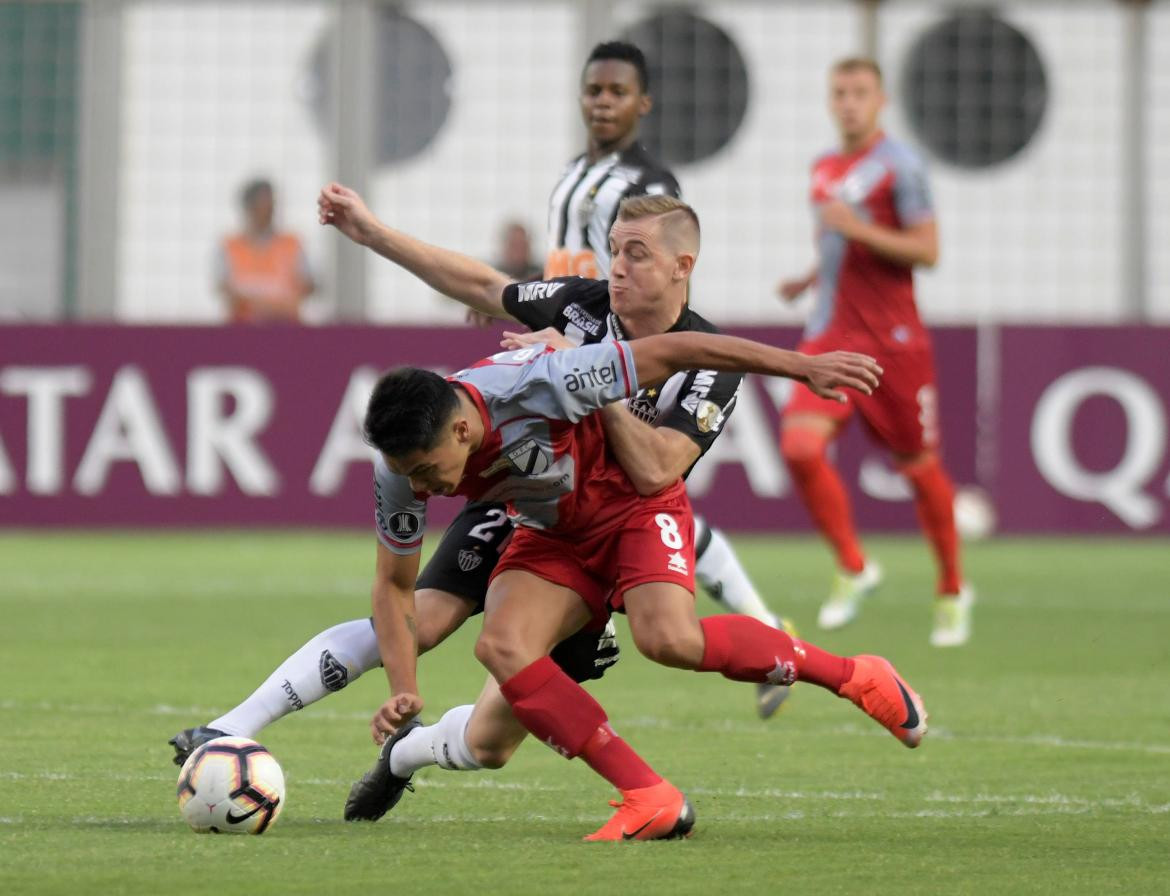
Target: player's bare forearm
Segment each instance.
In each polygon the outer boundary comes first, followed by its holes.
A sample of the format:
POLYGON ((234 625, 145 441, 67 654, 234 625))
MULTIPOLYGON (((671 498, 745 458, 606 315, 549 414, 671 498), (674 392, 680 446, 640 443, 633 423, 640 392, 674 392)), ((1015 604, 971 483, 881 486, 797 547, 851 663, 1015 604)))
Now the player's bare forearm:
POLYGON ((372 594, 372 614, 379 652, 392 694, 417 693, 417 628, 415 622, 414 596, 413 587, 405 589, 383 582, 376 582, 372 594))
POLYGON ((507 276, 483 262, 458 252, 429 244, 387 226, 381 224, 366 242, 367 247, 413 274, 438 292, 492 317, 510 318, 502 304, 503 289, 512 281, 507 276))
POLYGON ((789 378, 802 382, 822 397, 843 402, 845 396, 838 389, 845 386, 869 395, 876 386, 882 369, 872 357, 850 352, 832 352, 821 355, 806 355, 735 337, 691 332, 678 332, 644 337, 629 343, 639 385, 643 387, 662 382, 676 372, 689 369, 704 369, 759 374, 789 378))
POLYGON ((859 222, 857 231, 851 238, 862 243, 887 260, 909 267, 918 266, 933 267, 938 261, 937 224, 931 220, 904 230, 886 227, 869 222, 859 222))
POLYGON ((621 402, 605 406, 602 412, 602 419, 608 441, 614 455, 639 494, 644 495, 655 494, 673 483, 692 465, 699 455, 699 447, 684 434, 675 430, 657 429, 638 419, 621 402))

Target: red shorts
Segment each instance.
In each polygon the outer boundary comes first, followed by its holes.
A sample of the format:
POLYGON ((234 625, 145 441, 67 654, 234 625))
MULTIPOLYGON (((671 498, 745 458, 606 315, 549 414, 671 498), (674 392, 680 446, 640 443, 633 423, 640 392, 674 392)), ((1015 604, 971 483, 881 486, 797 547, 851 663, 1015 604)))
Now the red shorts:
POLYGON ((593 623, 603 624, 613 610, 622 610, 625 591, 648 582, 674 582, 694 594, 694 529, 692 511, 685 490, 680 487, 661 495, 631 501, 630 510, 611 526, 586 535, 518 527, 496 566, 492 578, 507 570, 524 570, 550 582, 568 587, 581 596, 593 614, 593 623))
MULTIPOLYGON (((932 353, 928 347, 884 352, 870 350, 884 370, 879 388, 869 397, 850 389, 844 389, 848 401, 840 403, 818 397, 806 386, 797 383, 784 410, 784 414, 811 413, 827 416, 841 423, 846 422, 856 409, 871 432, 894 453, 911 455, 939 447, 938 399, 932 353)), ((798 345, 798 351, 811 354, 832 351, 836 346, 820 340, 814 340, 798 345)))

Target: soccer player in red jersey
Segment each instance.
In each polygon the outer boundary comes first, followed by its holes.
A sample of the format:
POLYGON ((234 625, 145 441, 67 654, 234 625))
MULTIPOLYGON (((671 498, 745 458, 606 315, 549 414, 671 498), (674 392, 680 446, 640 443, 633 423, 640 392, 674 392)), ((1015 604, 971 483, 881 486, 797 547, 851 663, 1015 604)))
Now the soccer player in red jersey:
POLYGON ((826 449, 856 409, 872 433, 887 447, 911 485, 920 522, 938 560, 939 576, 931 644, 955 647, 968 641, 974 592, 961 576, 958 541, 953 516, 953 486, 939 458, 938 396, 929 336, 919 317, 914 298, 913 267, 935 265, 938 255, 937 226, 922 161, 911 148, 884 135, 879 118, 886 101, 880 68, 869 58, 849 58, 836 63, 830 71, 830 108, 840 136, 840 147, 819 157, 813 165, 811 198, 818 220, 818 265, 806 276, 781 283, 779 293, 789 302, 815 284, 818 298, 799 350, 814 353, 832 347, 868 353, 878 358, 885 372, 881 389, 869 396, 851 395, 845 404, 824 401, 798 384, 785 410, 781 428, 781 452, 814 522, 833 547, 839 568, 835 585, 817 620, 822 628, 835 629, 855 619, 862 601, 881 582, 880 566, 866 558, 855 531, 847 495, 838 473, 826 457, 826 449))
MULTIPOLYGON (((693 525, 682 482, 676 480, 654 495, 640 496, 605 446, 599 418, 584 414, 685 369, 750 371, 798 377, 826 398, 838 398, 812 370, 832 357, 810 359, 740 340, 699 333, 676 332, 625 342, 610 341, 555 353, 538 344, 473 366, 447 381, 422 371, 389 373, 374 391, 366 421, 367 436, 380 453, 378 578, 392 584, 374 605, 375 627, 393 696, 375 714, 371 727, 379 743, 403 730, 420 711, 411 620, 424 501, 431 494, 507 501, 519 526, 494 571, 475 654, 492 674, 516 718, 529 732, 567 757, 580 756, 623 794, 614 817, 588 840, 652 839, 683 834, 694 820, 684 795, 650 768, 610 727, 603 709, 547 656, 552 645, 617 607, 626 611, 636 647, 648 657, 670 667, 720 673, 736 681, 788 683, 809 680, 851 700, 909 747, 918 745, 927 725, 921 702, 882 658, 834 656, 748 617, 734 614, 697 619, 693 599, 693 525)), ((631 199, 612 230, 611 303, 617 312, 646 295, 685 293, 698 249, 698 222, 689 206, 668 196, 631 199)), ((485 266, 351 213, 358 199, 340 187, 329 187, 321 197, 321 218, 434 286, 486 312, 498 312, 506 280, 485 266)), ((868 389, 854 366, 834 381, 868 389)))

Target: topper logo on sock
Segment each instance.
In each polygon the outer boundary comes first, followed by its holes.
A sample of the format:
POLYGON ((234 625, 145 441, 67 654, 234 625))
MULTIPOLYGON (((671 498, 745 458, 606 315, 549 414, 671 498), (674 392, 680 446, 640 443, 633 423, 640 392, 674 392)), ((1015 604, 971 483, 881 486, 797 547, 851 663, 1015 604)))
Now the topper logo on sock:
POLYGON ((348 685, 348 668, 338 660, 328 649, 322 651, 319 661, 319 669, 321 681, 326 690, 332 692, 340 691, 348 685))

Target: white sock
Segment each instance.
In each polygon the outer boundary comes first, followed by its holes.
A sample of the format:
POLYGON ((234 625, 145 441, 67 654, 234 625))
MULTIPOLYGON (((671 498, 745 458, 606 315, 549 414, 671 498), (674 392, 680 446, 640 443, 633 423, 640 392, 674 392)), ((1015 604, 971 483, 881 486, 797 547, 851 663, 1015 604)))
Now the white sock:
POLYGON ((422 768, 434 765, 450 770, 478 770, 483 767, 476 762, 466 741, 467 726, 474 709, 474 705, 462 705, 449 710, 434 725, 421 727, 412 731, 395 744, 390 755, 390 770, 396 776, 405 778, 422 768))
POLYGON ((339 624, 317 635, 284 661, 248 698, 224 715, 208 723, 209 727, 234 735, 253 738, 268 725, 291 712, 301 709, 342 688, 365 672, 380 665, 380 658, 376 636, 369 619, 359 619, 339 624))
POLYGON ((696 557, 696 578, 706 591, 715 599, 726 604, 732 611, 747 615, 773 627, 779 627, 779 620, 766 606, 745 572, 726 537, 697 518, 696 523, 696 544, 702 544, 703 526, 709 533, 709 540, 704 550, 696 557))

